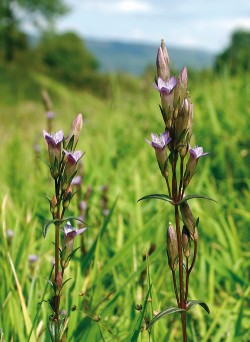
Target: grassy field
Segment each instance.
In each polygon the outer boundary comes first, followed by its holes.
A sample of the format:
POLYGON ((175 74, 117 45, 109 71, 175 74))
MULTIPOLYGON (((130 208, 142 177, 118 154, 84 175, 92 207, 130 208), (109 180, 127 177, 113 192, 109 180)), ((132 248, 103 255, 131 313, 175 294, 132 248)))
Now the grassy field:
MULTIPOLYGON (((178 316, 169 316, 156 323, 150 333, 145 328, 145 321, 153 317, 153 313, 175 305, 171 274, 168 265, 165 247, 165 239, 168 222, 173 220, 171 207, 161 201, 148 201, 137 203, 138 198, 151 193, 166 193, 164 181, 160 175, 153 151, 144 141, 153 132, 161 134, 164 126, 158 106, 160 102, 159 95, 152 87, 151 80, 124 77, 110 76, 107 85, 110 97, 103 99, 85 91, 73 90, 42 75, 23 73, 17 80, 14 69, 10 74, 1 69, 0 92, 0 130, 1 142, 0 195, 1 207, 0 252, 0 341, 26 341, 34 321, 34 328, 30 341, 50 341, 46 326, 51 309, 46 301, 51 294, 46 282, 51 270, 53 254, 53 228, 51 227, 46 238, 42 238, 42 228, 45 221, 50 218, 49 207, 45 195, 53 196, 53 186, 49 178, 49 171, 45 163, 37 157, 34 146, 39 145, 41 158, 46 158, 46 146, 42 134, 47 125, 40 94, 42 89, 47 89, 53 100, 53 110, 57 113, 53 123, 55 132, 62 128, 66 134, 72 120, 79 112, 83 113, 84 124, 78 147, 87 153, 83 157, 83 181, 81 192, 83 200, 89 186, 92 190, 88 202, 88 209, 85 219, 89 226, 85 234, 86 256, 79 250, 71 263, 66 276, 72 279, 65 285, 62 301, 68 318, 67 341, 135 341, 135 333, 140 327, 142 312, 135 310, 135 306, 143 303, 151 283, 150 296, 152 300, 146 308, 138 341, 181 341, 181 330, 178 316), (103 214, 103 196, 107 196, 109 215, 103 214), (38 260, 32 264, 29 260, 29 255, 38 255, 38 260), (155 244, 155 251, 146 259, 151 244, 155 244), (13 231, 13 238, 8 236, 8 229, 13 231), (141 276, 146 269, 146 277, 141 276)), ((201 299, 207 302, 212 313, 208 316, 199 306, 192 310, 188 319, 188 341, 250 341, 250 232, 250 190, 249 174, 250 160, 250 76, 246 74, 232 79, 226 74, 217 77, 205 72, 191 76, 189 88, 195 108, 193 143, 203 147, 210 155, 200 161, 190 192, 205 195, 215 199, 217 203, 201 200, 193 200, 192 209, 200 221, 198 260, 191 278, 190 299, 201 299)), ((74 196, 68 215, 78 215, 79 196, 74 196)))

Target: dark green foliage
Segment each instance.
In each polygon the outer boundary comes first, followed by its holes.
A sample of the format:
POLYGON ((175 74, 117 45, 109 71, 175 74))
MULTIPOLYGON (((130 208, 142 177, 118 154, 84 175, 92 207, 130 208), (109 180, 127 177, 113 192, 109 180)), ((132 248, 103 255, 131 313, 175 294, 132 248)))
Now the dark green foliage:
POLYGON ((87 51, 81 38, 76 34, 72 32, 68 32, 63 34, 45 34, 36 49, 38 59, 43 67, 44 65, 44 71, 49 75, 68 84, 77 86, 87 84, 91 79, 93 72, 97 70, 98 64, 95 58, 87 51))
POLYGON ((248 71, 250 70, 250 32, 241 30, 236 30, 233 34, 231 38, 231 42, 229 47, 224 51, 218 55, 215 61, 215 69, 218 71, 223 70, 224 67, 228 68, 231 73, 234 74, 241 72, 248 71))
MULTIPOLYGON (((16 57, 16 52, 22 48, 26 47, 27 42, 26 37, 20 30, 20 24, 21 20, 20 15, 20 8, 26 14, 33 13, 30 20, 32 24, 36 18, 40 18, 42 17, 45 21, 49 22, 55 17, 63 14, 67 11, 67 7, 64 5, 63 0, 2 0, 0 3, 0 36, 2 43, 3 59, 7 62, 13 61, 16 57)), ((24 16, 26 21, 27 21, 28 16, 24 16)))

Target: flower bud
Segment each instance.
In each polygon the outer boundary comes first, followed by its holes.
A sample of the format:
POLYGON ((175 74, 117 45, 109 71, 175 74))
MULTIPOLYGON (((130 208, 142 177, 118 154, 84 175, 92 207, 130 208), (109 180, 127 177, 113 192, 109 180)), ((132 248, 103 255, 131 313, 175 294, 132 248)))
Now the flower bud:
POLYGON ((169 79, 170 77, 169 58, 167 50, 163 38, 161 41, 161 46, 159 47, 156 61, 157 71, 158 77, 159 77, 165 81, 169 79))
POLYGON ((63 207, 66 208, 68 207, 72 198, 72 186, 70 185, 65 192, 63 196, 63 207))
POLYGON ((166 247, 168 258, 168 263, 171 270, 174 271, 176 268, 178 264, 178 245, 176 236, 174 228, 172 224, 170 223, 168 228, 167 235, 167 249, 166 247))
POLYGON ((72 146, 70 146, 70 149, 73 151, 75 148, 79 139, 80 132, 82 128, 82 113, 78 114, 74 121, 72 123, 71 128, 69 134, 67 138, 68 143, 68 145, 72 138, 73 139, 72 144, 72 146))
POLYGON ((190 255, 190 235, 188 230, 184 224, 182 232, 182 242, 183 252, 186 258, 188 258, 190 255))
POLYGON ((62 276, 60 271, 58 271, 56 277, 55 282, 58 290, 60 291, 62 287, 63 281, 62 276))
POLYGON ((176 138, 179 139, 184 130, 189 134, 189 137, 191 135, 192 131, 193 111, 193 104, 191 103, 189 98, 185 98, 187 99, 184 99, 180 108, 179 109, 178 114, 176 120, 176 126, 175 124, 176 130, 176 138))
POLYGON ((56 195, 53 195, 53 196, 50 202, 50 212, 53 214, 55 214, 57 210, 57 200, 56 195))
POLYGON ((186 200, 185 202, 180 205, 180 209, 183 221, 192 239, 194 240, 195 226, 196 226, 194 217, 193 216, 192 212, 186 200))
POLYGON ((194 241, 198 242, 198 228, 196 225, 194 235, 194 241))
POLYGON ((177 84, 175 88, 174 97, 174 108, 179 107, 182 103, 184 99, 187 95, 187 88, 188 80, 187 69, 185 66, 182 71, 179 75, 177 80, 177 84))

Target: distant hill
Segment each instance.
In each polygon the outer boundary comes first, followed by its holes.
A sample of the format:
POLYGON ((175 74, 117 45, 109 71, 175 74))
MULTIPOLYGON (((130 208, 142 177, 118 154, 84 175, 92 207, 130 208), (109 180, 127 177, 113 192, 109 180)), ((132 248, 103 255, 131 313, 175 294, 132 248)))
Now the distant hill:
MULTIPOLYGON (((155 64, 156 56, 158 46, 151 44, 134 43, 115 41, 105 41, 89 39, 83 39, 88 50, 97 58, 100 63, 100 71, 122 71, 134 74, 141 74, 149 64, 155 64)), ((213 64, 214 60, 214 56, 212 53, 197 49, 193 49, 174 47, 169 46, 168 49, 170 59, 176 68, 181 69, 184 65, 195 69, 210 68, 213 64)))

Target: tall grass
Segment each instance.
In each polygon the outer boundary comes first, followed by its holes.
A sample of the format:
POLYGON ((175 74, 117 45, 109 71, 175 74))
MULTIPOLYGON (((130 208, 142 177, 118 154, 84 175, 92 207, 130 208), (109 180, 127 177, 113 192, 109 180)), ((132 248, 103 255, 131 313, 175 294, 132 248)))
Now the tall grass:
MULTIPOLYGON (((144 140, 153 132, 160 133, 161 119, 158 114, 157 104, 159 100, 157 92, 142 79, 130 79, 125 88, 114 76, 110 76, 109 85, 112 96, 104 100, 84 91, 72 91, 65 86, 43 76, 34 74, 31 81, 39 94, 23 94, 21 82, 16 81, 15 90, 20 96, 14 97, 11 90, 14 85, 10 80, 9 90, 3 81, 0 86, 6 93, 0 104, 1 167, 0 174, 1 227, 0 232, 0 327, 3 341, 26 341, 37 313, 31 340, 48 341, 49 337, 46 328, 49 304, 40 300, 49 298, 49 289, 44 293, 52 265, 53 249, 53 228, 49 232, 45 241, 42 236, 42 226, 49 215, 45 195, 49 179, 47 166, 35 156, 34 145, 39 144, 41 148, 41 157, 45 157, 46 149, 41 132, 46 126, 46 119, 39 99, 41 89, 46 88, 53 98, 56 115, 54 123, 55 131, 67 127, 78 112, 83 112, 84 124, 79 148, 85 152, 83 194, 89 185, 93 189, 88 204, 87 222, 90 226, 86 233, 87 256, 77 254, 66 275, 73 279, 65 285, 65 309, 69 318, 66 330, 68 341, 133 341, 139 336, 140 341, 178 341, 181 337, 181 330, 177 319, 161 319, 150 332, 145 329, 146 323, 155 313, 171 305, 172 291, 171 274, 168 268, 164 237, 169 220, 173 220, 169 208, 160 201, 136 203, 137 199, 152 192, 161 192, 164 185, 159 177, 154 155, 144 140), (109 215, 105 216, 101 209, 102 185, 108 185, 108 197, 109 215), (31 254, 38 254, 38 260, 31 264, 28 259, 31 254), (147 258, 151 243, 156 245, 155 251, 147 258), (14 238, 10 241, 7 232, 8 228, 14 231, 14 238), (142 311, 135 310, 136 305, 142 305, 142 311)), ((210 316, 205 316, 198 307, 192 311, 192 318, 188 327, 188 336, 190 341, 246 341, 250 340, 249 280, 250 276, 249 193, 250 100, 249 75, 233 78, 200 74, 190 80, 195 111, 193 142, 202 145, 210 154, 197 172, 195 184, 191 185, 193 192, 207 195, 217 200, 217 204, 193 200, 194 215, 201 218, 199 255, 190 286, 190 298, 206 298, 211 310, 210 316)), ((75 196, 72 205, 72 214, 78 215, 78 204, 75 196)))

